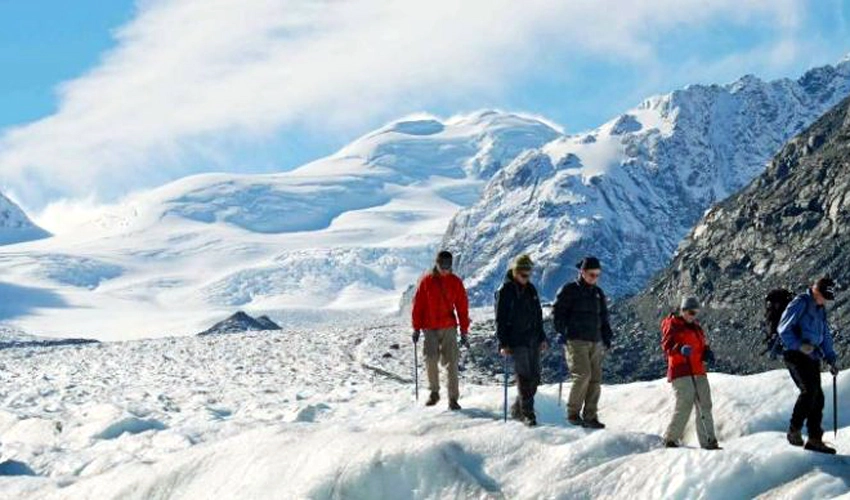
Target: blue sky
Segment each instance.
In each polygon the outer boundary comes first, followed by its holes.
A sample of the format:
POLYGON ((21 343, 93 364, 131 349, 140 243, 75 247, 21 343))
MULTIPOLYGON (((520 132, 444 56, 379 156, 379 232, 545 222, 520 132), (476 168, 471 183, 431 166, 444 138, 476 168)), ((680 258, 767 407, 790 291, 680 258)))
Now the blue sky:
POLYGON ((179 0, 111 1, 0 0, 0 111, 0 187, 36 210, 60 198, 85 198, 106 201, 189 174, 206 171, 263 172, 285 170, 324 155, 389 120, 422 110, 444 116, 485 108, 532 112, 562 124, 568 132, 595 127, 646 97, 693 83, 725 83, 749 72, 765 78, 796 77, 810 67, 836 62, 850 50, 850 0, 717 0, 708 4, 695 0, 649 0, 641 3, 482 0, 385 3, 378 0, 356 0, 323 4, 305 0, 267 2, 260 0, 179 0))

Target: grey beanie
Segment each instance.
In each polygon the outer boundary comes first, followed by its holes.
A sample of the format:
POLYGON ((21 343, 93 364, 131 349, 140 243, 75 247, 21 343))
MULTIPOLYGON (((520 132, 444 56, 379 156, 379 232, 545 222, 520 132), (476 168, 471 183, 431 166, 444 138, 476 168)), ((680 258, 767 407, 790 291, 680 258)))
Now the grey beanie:
POLYGON ((701 305, 697 297, 692 296, 688 296, 682 300, 680 310, 697 310, 701 308, 701 305))

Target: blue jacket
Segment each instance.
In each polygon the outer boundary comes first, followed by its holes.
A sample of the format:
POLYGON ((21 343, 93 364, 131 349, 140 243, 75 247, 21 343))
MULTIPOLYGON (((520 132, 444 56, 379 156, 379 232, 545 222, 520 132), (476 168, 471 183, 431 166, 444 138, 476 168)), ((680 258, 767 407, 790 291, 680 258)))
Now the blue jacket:
POLYGON ((828 326, 825 308, 817 304, 810 290, 805 293, 797 296, 788 306, 782 315, 778 329, 785 350, 799 351, 801 346, 804 342, 816 347, 810 356, 815 359, 824 359, 830 364, 835 362, 837 357, 834 348, 832 335, 828 326))

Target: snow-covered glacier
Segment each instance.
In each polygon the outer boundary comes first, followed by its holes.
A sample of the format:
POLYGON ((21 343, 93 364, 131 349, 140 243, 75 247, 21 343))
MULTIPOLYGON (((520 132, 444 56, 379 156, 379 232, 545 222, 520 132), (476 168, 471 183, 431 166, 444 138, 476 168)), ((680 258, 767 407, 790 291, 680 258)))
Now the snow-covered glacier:
POLYGON ((313 322, 325 317, 341 322, 363 310, 385 313, 394 310, 402 291, 426 268, 449 221, 459 208, 475 203, 486 180, 524 151, 540 146, 562 135, 556 128, 537 118, 495 111, 483 111, 444 119, 422 114, 393 122, 357 140, 332 155, 288 172, 269 175, 206 174, 185 178, 159 188, 130 195, 119 204, 103 208, 92 220, 50 239, 0 249, 0 286, 15 287, 16 306, 0 310, 0 323, 10 323, 36 334, 59 336, 88 336, 105 339, 194 333, 231 314, 236 307, 271 314, 283 324, 313 322))

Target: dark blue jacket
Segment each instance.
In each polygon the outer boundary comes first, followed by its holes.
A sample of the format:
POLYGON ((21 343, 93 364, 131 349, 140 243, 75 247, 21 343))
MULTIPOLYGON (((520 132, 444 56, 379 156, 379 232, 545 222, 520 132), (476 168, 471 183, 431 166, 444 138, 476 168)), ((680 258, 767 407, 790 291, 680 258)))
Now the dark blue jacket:
POLYGON ((788 306, 782 315, 778 329, 785 350, 799 351, 801 346, 805 341, 816 348, 810 356, 815 359, 824 359, 829 363, 834 363, 837 357, 834 348, 832 335, 828 326, 825 308, 817 304, 810 290, 805 293, 797 296, 788 306))

